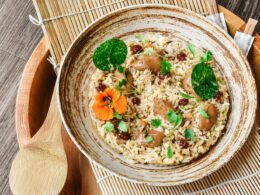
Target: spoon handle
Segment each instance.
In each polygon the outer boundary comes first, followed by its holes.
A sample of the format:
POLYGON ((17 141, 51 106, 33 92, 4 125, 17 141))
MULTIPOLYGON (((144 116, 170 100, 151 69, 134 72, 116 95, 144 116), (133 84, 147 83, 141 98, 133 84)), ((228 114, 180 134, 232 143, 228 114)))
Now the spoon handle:
POLYGON ((54 90, 47 116, 41 128, 29 142, 33 142, 36 140, 42 140, 48 142, 61 143, 62 145, 61 131, 61 127, 62 123, 58 109, 58 107, 56 95, 55 91, 57 90, 57 85, 56 83, 54 90))

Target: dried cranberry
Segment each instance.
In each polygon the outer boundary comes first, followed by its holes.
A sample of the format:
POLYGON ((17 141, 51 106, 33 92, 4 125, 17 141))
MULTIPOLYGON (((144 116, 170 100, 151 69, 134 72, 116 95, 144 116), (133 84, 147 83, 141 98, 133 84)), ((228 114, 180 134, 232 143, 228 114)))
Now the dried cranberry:
POLYGON ((118 135, 119 138, 124 140, 128 140, 132 137, 131 136, 128 132, 120 132, 118 135))
POLYGON ((115 128, 116 130, 118 128, 119 124, 120 121, 118 119, 114 119, 111 121, 115 128))
POLYGON ((143 51, 143 50, 142 46, 137 44, 138 45, 133 45, 130 47, 132 52, 132 54, 136 54, 143 51))
POLYGON ((177 55, 177 59, 180 61, 185 61, 187 56, 184 52, 182 52, 177 55))
POLYGON ((189 146, 189 145, 188 141, 184 140, 180 140, 179 144, 183 149, 187 149, 189 146))
POLYGON ((179 105, 187 105, 189 101, 188 99, 180 99, 179 101, 179 105))
POLYGON ((220 91, 219 90, 215 96, 216 101, 218 102, 222 102, 223 92, 220 91))
POLYGON ((99 81, 99 84, 96 88, 97 91, 99 92, 103 91, 108 87, 106 85, 101 82, 103 81, 99 81))
POLYGON ((138 97, 133 97, 131 100, 134 105, 140 105, 141 101, 138 97))

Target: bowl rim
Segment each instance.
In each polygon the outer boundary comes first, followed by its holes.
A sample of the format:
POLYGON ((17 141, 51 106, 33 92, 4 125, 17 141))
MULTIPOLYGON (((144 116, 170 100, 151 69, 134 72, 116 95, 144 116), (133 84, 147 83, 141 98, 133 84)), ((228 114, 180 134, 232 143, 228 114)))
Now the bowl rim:
POLYGON ((111 12, 99 18, 83 29, 73 41, 64 55, 58 68, 57 83, 58 87, 56 87, 55 91, 58 105, 58 109, 64 126, 68 134, 74 143, 81 153, 95 164, 109 172, 112 176, 116 176, 122 179, 136 183, 144 184, 154 186, 172 186, 184 184, 196 181, 201 179, 211 174, 219 169, 229 162, 242 147, 248 138, 252 130, 256 115, 257 107, 257 97, 256 84, 255 79, 252 72, 252 69, 246 57, 242 52, 239 47, 234 41, 232 37, 228 34, 220 27, 205 17, 197 13, 190 10, 173 5, 160 4, 154 3, 145 4, 133 5, 118 9, 111 12), (64 65, 67 60, 68 55, 77 44, 80 37, 82 36, 95 25, 109 18, 117 13, 122 13, 122 12, 141 8, 167 8, 174 9, 171 11, 178 10, 184 12, 189 15, 198 17, 200 19, 205 21, 219 30, 222 35, 227 37, 227 38, 233 45, 241 57, 246 66, 248 66, 248 70, 253 90, 254 88, 253 97, 255 101, 250 103, 253 107, 252 109, 253 113, 252 118, 248 126, 247 132, 242 139, 236 149, 231 152, 224 161, 223 161, 195 178, 191 178, 175 182, 174 180, 168 180, 167 182, 153 181, 146 181, 136 178, 130 178, 117 172, 112 171, 108 168, 95 160, 86 152, 74 136, 66 121, 62 108, 61 104, 60 93, 60 89, 61 73, 63 69, 64 65))

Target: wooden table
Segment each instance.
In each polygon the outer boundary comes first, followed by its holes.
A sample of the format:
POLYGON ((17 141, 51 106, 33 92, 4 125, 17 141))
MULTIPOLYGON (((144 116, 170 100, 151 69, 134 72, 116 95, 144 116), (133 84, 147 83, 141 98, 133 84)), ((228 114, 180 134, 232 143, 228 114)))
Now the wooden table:
MULTIPOLYGON (((8 176, 12 160, 18 149, 18 146, 16 138, 14 114, 15 110, 15 101, 19 82, 24 66, 38 42, 43 36, 40 28, 30 23, 28 17, 29 14, 36 15, 31 1, 25 0, 0 0, 0 77, 0 194, 11 194, 8 182, 8 176)), ((246 20, 250 17, 260 20, 260 0, 218 0, 218 3, 226 7, 241 17, 246 20)), ((257 30, 260 34, 260 24, 258 24, 257 30)))

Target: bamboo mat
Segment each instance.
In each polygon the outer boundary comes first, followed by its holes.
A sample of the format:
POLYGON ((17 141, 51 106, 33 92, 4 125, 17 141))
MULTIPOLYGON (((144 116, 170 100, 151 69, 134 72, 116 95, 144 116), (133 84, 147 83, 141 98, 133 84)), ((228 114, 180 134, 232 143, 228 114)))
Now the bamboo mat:
MULTIPOLYGON (((91 164, 100 187, 103 194, 155 194, 153 195, 162 194, 260 194, 260 135, 255 126, 248 140, 240 151, 234 157, 229 163, 219 170, 211 175, 193 183, 169 187, 165 187, 149 186, 130 182, 117 177, 97 165, 92 161, 91 164)), ((205 0, 91 0, 33 0, 37 11, 38 19, 33 22, 36 24, 41 25, 45 34, 48 39, 50 51, 53 59, 53 63, 59 64, 64 53, 78 34, 87 26, 98 18, 110 12, 120 8, 132 5, 151 3, 169 4, 178 6, 189 9, 203 15, 207 15, 208 12, 205 0)))

